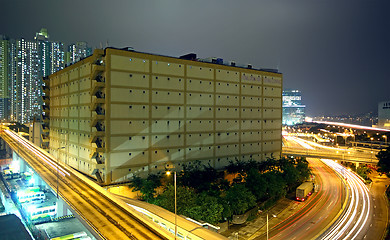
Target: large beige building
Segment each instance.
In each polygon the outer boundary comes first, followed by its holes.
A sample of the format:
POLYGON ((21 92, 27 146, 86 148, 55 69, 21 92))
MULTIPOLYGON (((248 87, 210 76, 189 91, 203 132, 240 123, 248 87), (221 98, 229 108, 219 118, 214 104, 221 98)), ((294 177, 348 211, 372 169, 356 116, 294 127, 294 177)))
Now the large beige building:
POLYGON ((260 161, 272 156, 279 158, 281 151, 282 85, 282 74, 273 72, 189 60, 110 48, 103 50, 97 50, 90 56, 44 79, 44 89, 45 95, 43 141, 49 143, 50 153, 69 165, 106 183, 125 181, 131 179, 133 175, 144 176, 152 172, 164 170, 167 164, 174 165, 177 169, 196 160, 218 168, 236 159, 247 160, 252 159, 260 161))

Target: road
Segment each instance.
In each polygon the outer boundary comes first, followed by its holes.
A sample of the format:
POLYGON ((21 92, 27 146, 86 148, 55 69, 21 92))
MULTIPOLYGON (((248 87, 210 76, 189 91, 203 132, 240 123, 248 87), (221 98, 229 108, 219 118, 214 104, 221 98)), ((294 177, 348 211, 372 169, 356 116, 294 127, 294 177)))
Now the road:
POLYGON ((370 192, 372 196, 373 202, 373 211, 372 224, 368 231, 367 236, 371 237, 367 239, 382 239, 385 234, 388 224, 389 213, 388 202, 387 198, 385 196, 386 186, 390 186, 390 179, 384 175, 380 175, 375 171, 369 175, 373 182, 370 186, 370 192))
POLYGON ((320 239, 328 240, 335 239, 365 239, 367 236, 367 232, 371 223, 372 213, 372 200, 368 189, 362 180, 354 173, 345 169, 344 167, 332 160, 328 160, 324 159, 323 161, 345 177, 347 183, 351 193, 348 196, 348 203, 341 217, 322 235, 320 239))
MULTIPOLYGON (((355 173, 346 169, 335 161, 326 159, 321 160, 336 171, 344 178, 348 188, 347 204, 339 218, 316 239, 374 239, 382 239, 384 235, 388 222, 389 213, 387 201, 384 195, 385 189, 390 182, 388 178, 384 176, 380 176, 374 173, 371 176, 374 182, 370 185, 372 190, 369 190, 363 180, 355 173)), ((301 145, 301 148, 305 148, 311 151, 318 151, 319 148, 323 151, 329 151, 328 159, 337 149, 323 146, 319 146, 315 143, 296 138, 291 140, 296 143, 290 143, 289 147, 300 148, 295 145, 301 145)), ((352 148, 344 151, 354 151, 352 148)))
MULTIPOLYGON (((345 194, 345 190, 341 181, 337 174, 318 159, 308 159, 313 173, 316 177, 316 181, 318 192, 314 193, 306 202, 301 202, 305 205, 300 210, 283 221, 275 225, 274 221, 270 221, 269 228, 270 228, 269 239, 312 239, 319 235, 337 216, 340 212, 345 194)), ((262 239, 266 239, 266 234, 253 239, 259 240, 262 239)))
POLYGON ((91 231, 95 233, 98 239, 110 239, 114 240, 123 239, 168 239, 166 233, 161 233, 155 227, 147 225, 143 222, 125 206, 116 200, 109 197, 95 187, 88 183, 70 169, 68 169, 60 164, 59 165, 52 159, 45 155, 23 138, 8 130, 1 131, 1 136, 9 145, 12 149, 25 159, 28 164, 37 172, 38 172, 44 181, 50 185, 54 189, 56 189, 58 177, 58 184, 59 194, 78 215, 83 218, 82 221, 86 222, 91 231))

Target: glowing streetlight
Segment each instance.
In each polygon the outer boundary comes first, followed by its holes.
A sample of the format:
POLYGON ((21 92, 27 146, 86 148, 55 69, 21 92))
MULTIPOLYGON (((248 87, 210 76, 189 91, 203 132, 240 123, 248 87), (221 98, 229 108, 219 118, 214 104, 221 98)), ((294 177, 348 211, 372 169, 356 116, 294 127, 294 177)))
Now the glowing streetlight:
MULTIPOLYGON (((176 240, 177 232, 177 192, 176 175, 176 171, 174 171, 174 195, 175 201, 174 205, 175 219, 175 238, 176 240)), ((167 171, 166 173, 169 177, 171 175, 171 171, 167 171)))
POLYGON ((387 146, 387 137, 388 136, 384 135, 381 137, 385 138, 385 143, 387 146))

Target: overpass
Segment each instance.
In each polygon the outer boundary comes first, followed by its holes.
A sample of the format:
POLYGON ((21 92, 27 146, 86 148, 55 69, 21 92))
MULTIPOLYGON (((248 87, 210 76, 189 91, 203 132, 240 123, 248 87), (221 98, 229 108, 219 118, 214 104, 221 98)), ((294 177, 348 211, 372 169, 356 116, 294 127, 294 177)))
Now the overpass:
POLYGON ((58 162, 46 152, 38 148, 22 137, 12 131, 6 129, 0 131, 0 137, 9 145, 12 150, 26 161, 55 192, 58 188, 59 196, 64 200, 74 213, 94 236, 97 239, 117 240, 122 239, 169 239, 174 238, 168 232, 141 215, 122 201, 112 196, 99 186, 91 181, 81 174, 74 170, 58 162))
POLYGON ((305 157, 322 158, 338 160, 351 162, 359 164, 377 164, 378 160, 375 155, 380 151, 372 148, 370 151, 365 151, 360 149, 348 148, 336 148, 322 145, 317 143, 291 136, 284 136, 284 145, 282 149, 282 154, 289 155, 305 157), (296 143, 291 145, 291 142, 296 143))

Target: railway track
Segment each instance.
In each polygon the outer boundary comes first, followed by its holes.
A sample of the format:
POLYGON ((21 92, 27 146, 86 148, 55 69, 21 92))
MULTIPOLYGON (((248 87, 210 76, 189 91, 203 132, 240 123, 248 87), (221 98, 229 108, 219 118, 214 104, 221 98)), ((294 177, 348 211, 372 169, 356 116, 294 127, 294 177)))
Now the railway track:
POLYGON ((41 152, 50 161, 45 161, 29 148, 36 148, 27 141, 19 140, 12 136, 12 132, 8 133, 3 131, 0 135, 9 145, 12 149, 20 155, 35 171, 39 173, 43 180, 51 186, 55 190, 57 186, 57 176, 58 178, 58 186, 60 195, 69 206, 81 216, 86 223, 99 235, 101 239, 155 239, 167 239, 164 235, 158 232, 154 229, 151 229, 139 219, 120 205, 110 198, 98 191, 92 186, 86 183, 71 171, 67 171, 60 165, 57 170, 63 169, 67 174, 61 171, 61 175, 57 171, 56 161, 48 156, 41 152))

